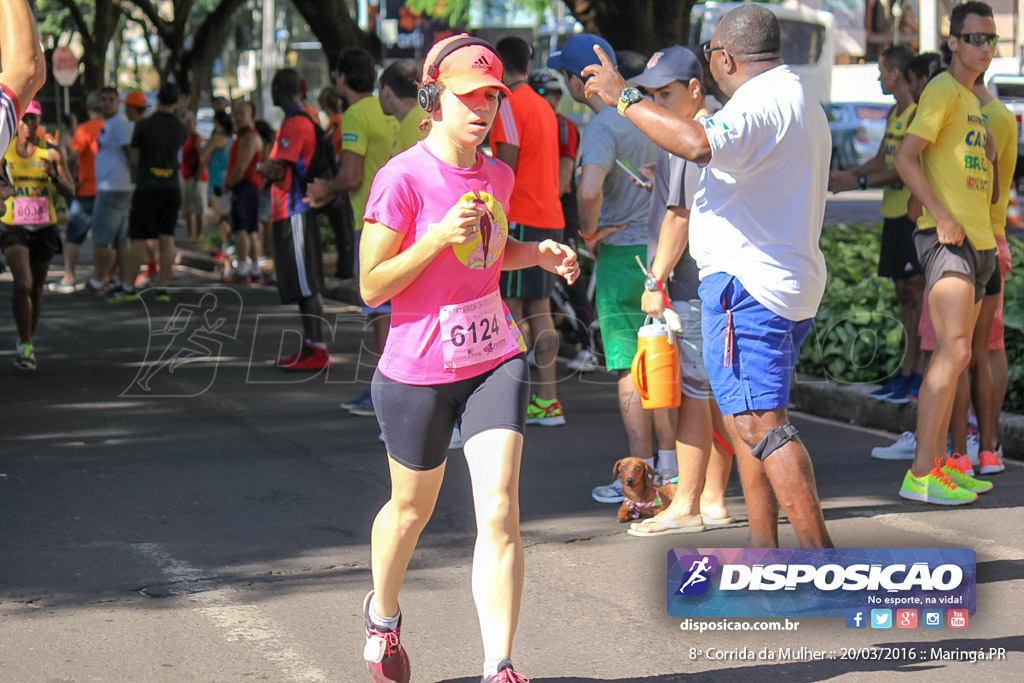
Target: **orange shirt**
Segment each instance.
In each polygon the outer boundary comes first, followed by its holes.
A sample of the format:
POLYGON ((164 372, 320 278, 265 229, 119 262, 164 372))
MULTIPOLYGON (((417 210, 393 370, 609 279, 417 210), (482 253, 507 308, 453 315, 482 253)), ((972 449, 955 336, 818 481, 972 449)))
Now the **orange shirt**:
MULTIPOLYGON (((257 165, 262 159, 262 142, 258 148, 256 153, 243 175, 243 179, 248 181, 258 188, 262 187, 263 180, 262 177, 256 169, 257 165)), ((237 153, 240 141, 243 135, 250 134, 258 134, 254 128, 240 129, 230 149, 227 175, 230 176, 236 162, 237 153)))
POLYGON ((558 125, 554 112, 545 99, 525 84, 514 89, 511 96, 503 100, 491 130, 491 143, 495 150, 498 143, 506 143, 519 149, 514 188, 510 201, 509 220, 535 228, 564 229, 564 221, 559 194, 559 144, 558 125))
POLYGON ((105 122, 103 119, 88 121, 79 125, 74 134, 70 148, 78 153, 78 174, 76 196, 83 197, 91 197, 96 195, 97 189, 94 160, 97 150, 97 140, 105 122))

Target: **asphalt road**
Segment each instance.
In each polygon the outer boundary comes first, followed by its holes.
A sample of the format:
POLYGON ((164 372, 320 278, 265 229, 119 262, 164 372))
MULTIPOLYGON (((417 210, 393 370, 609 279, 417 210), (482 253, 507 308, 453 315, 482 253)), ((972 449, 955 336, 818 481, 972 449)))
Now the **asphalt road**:
MULTIPOLYGON (((195 273, 178 276, 173 303, 108 304, 85 295, 47 295, 37 337, 38 371, 29 375, 12 368, 14 325, 5 311, 0 321, 0 397, 0 682, 59 681, 363 681, 361 602, 370 585, 368 540, 371 520, 388 493, 386 462, 375 419, 352 417, 337 407, 369 379, 373 362, 361 349, 362 321, 349 306, 330 305, 334 367, 328 375, 296 379, 271 367, 281 345, 298 344, 296 315, 268 287, 228 288, 195 273)), ((615 507, 592 502, 589 489, 608 481, 612 463, 626 452, 611 377, 603 372, 574 377, 561 368, 559 393, 567 409, 567 427, 528 429, 524 459, 522 501, 527 580, 515 653, 516 666, 536 680, 625 682, 876 680, 894 671, 903 680, 1017 681, 1024 659, 1022 500, 1024 468, 1014 465, 996 479, 996 490, 967 509, 938 509, 903 501, 896 494, 906 464, 869 460, 870 447, 891 442, 888 435, 798 416, 795 420, 813 455, 819 489, 832 535, 842 547, 973 547, 978 553, 978 609, 967 630, 853 631, 836 619, 805 619, 794 632, 686 633, 665 611, 666 552, 674 546, 741 547, 748 534, 744 523, 688 537, 633 539, 615 519, 615 507), (732 652, 807 648, 840 654, 843 648, 879 648, 906 645, 925 655, 895 659, 713 659, 707 649, 732 652), (934 661, 931 647, 950 652, 1007 647, 1005 661, 934 661)), ((410 569, 402 600, 414 681, 476 682, 482 654, 468 580, 474 531, 466 469, 455 452, 440 499, 410 569)), ((742 521, 744 509, 736 477, 729 487, 729 507, 742 521)), ((0 303, 10 296, 9 276, 0 277, 0 303)), ((783 526, 782 544, 795 543, 790 528, 783 526)))

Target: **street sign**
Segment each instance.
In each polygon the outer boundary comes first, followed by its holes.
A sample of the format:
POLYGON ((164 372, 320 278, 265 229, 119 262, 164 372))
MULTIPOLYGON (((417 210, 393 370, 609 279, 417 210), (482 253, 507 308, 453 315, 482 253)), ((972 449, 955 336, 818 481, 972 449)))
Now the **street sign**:
POLYGON ((68 47, 63 46, 56 49, 53 54, 52 61, 52 65, 53 75, 58 84, 65 87, 71 86, 76 80, 78 75, 79 65, 78 59, 68 47))

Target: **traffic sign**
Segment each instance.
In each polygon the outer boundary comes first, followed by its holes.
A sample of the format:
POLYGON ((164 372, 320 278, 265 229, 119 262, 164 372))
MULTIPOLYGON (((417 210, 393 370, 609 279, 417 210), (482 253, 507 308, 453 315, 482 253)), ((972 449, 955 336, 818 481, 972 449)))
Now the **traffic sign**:
POLYGON ((52 67, 53 75, 58 84, 66 87, 70 86, 74 83, 78 76, 79 64, 78 59, 67 46, 57 47, 53 54, 52 61, 52 67))

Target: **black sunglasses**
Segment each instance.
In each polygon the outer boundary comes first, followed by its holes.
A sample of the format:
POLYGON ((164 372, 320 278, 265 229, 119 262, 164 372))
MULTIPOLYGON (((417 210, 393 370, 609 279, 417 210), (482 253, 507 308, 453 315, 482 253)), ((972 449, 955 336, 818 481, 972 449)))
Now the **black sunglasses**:
POLYGON ((711 54, 716 51, 727 51, 726 48, 721 46, 717 47, 711 47, 710 40, 701 45, 706 60, 710 60, 711 54))
POLYGON ((995 48, 998 42, 999 38, 998 34, 975 32, 970 33, 954 34, 960 39, 971 45, 978 47, 987 46, 991 48, 995 48))

